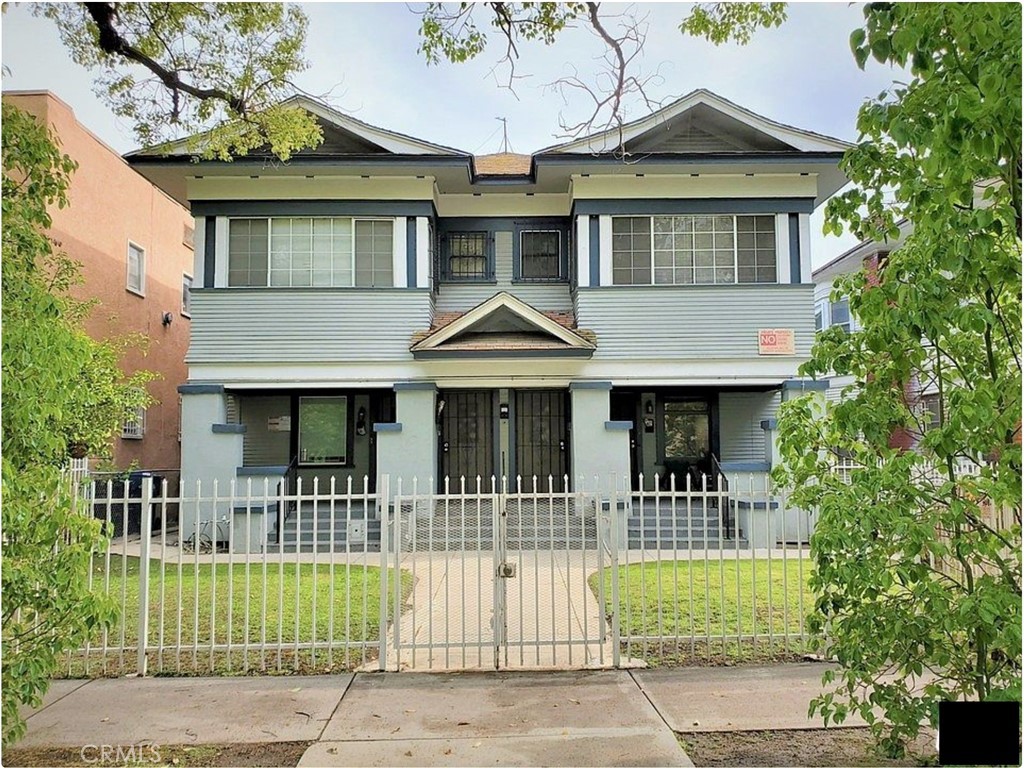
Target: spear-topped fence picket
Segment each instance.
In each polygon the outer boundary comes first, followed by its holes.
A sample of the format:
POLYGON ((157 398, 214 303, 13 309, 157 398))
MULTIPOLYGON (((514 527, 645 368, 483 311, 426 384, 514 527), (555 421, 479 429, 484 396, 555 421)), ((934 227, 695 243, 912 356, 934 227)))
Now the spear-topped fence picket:
POLYGON ((89 583, 121 607, 119 623, 98 632, 66 660, 68 676, 290 672, 423 669, 601 667, 728 658, 771 658, 807 650, 804 615, 810 607, 808 545, 814 515, 792 509, 764 474, 677 485, 674 478, 639 479, 640 492, 613 478, 480 478, 422 482, 381 477, 375 489, 369 480, 298 484, 292 489, 269 480, 202 483, 174 490, 145 478, 136 497, 113 481, 83 483, 77 497, 83 509, 120 534, 95 555, 89 583))

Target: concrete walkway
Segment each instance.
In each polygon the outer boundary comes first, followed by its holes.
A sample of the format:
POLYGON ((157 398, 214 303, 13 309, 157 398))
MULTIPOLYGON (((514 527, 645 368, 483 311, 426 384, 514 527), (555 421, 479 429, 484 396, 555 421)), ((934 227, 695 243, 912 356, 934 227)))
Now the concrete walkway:
POLYGON ((300 764, 327 766, 388 765, 566 765, 691 765, 673 732, 817 728, 822 722, 806 718, 809 700, 820 690, 820 678, 828 665, 810 663, 764 667, 434 674, 350 674, 312 677, 158 678, 55 682, 41 709, 29 715, 27 736, 17 747, 77 747, 89 744, 199 744, 313 741, 300 764))
POLYGON ((508 648, 500 660, 502 669, 606 667, 612 666, 612 646, 608 636, 601 638, 606 626, 597 600, 586 579, 597 570, 597 555, 592 552, 546 551, 508 552, 504 561, 516 567, 513 578, 497 578, 492 551, 466 551, 451 553, 423 553, 403 556, 401 566, 415 581, 400 621, 388 631, 388 670, 494 669, 495 599, 504 600, 505 631, 508 648), (396 632, 401 649, 395 651, 396 632))

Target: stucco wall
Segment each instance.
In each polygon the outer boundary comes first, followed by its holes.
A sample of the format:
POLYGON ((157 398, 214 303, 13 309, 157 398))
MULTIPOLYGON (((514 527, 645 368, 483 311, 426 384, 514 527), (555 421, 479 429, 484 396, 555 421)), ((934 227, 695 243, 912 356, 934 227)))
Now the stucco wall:
POLYGON ((144 468, 178 468, 180 461, 178 436, 179 410, 177 388, 188 377, 184 357, 188 345, 190 320, 181 313, 182 275, 192 273, 193 251, 183 243, 184 227, 192 225, 192 215, 128 166, 121 157, 80 124, 69 107, 49 93, 4 93, 4 99, 45 121, 60 138, 61 149, 79 164, 68 193, 69 207, 52 210, 52 234, 66 252, 81 263, 84 283, 74 289, 77 296, 99 300, 84 326, 93 338, 102 339, 133 333, 148 338, 148 350, 132 349, 124 358, 125 371, 145 369, 161 374, 148 388, 157 401, 147 411, 145 436, 140 440, 114 438, 114 461, 123 468, 135 461, 144 468), (126 291, 128 240, 146 249, 145 297, 126 291), (172 323, 165 327, 160 320, 164 312, 171 312, 172 323))

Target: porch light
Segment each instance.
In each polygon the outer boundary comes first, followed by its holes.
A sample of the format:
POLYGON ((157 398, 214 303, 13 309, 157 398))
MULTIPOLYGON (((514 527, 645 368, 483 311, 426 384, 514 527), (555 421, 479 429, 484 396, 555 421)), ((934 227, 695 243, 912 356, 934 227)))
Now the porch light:
POLYGON ((366 434, 366 419, 367 415, 365 407, 360 407, 357 412, 356 423, 356 434, 362 436, 366 434))

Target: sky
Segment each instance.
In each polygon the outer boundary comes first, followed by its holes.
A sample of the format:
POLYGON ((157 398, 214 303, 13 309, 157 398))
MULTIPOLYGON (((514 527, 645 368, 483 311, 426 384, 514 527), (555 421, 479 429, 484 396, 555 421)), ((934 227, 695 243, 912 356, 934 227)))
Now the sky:
MULTIPOLYGON (((507 120, 510 148, 526 154, 562 140, 560 124, 578 121, 590 114, 583 98, 567 101, 549 84, 577 69, 584 76, 595 71, 595 58, 604 53, 601 43, 587 28, 565 30, 554 47, 532 42, 521 46, 514 93, 503 86, 494 69, 504 49, 497 42, 475 61, 429 66, 418 50, 419 4, 393 3, 303 3, 310 21, 306 52, 310 67, 295 78, 297 87, 366 122, 479 155, 502 150, 502 117, 507 120)), ((904 73, 871 61, 864 72, 856 67, 847 40, 862 18, 862 5, 842 3, 790 3, 788 20, 779 28, 758 31, 747 46, 728 44, 719 46, 680 34, 678 24, 692 6, 681 3, 639 3, 632 8, 647 24, 647 38, 640 66, 643 73, 659 75, 648 91, 664 104, 697 88, 706 88, 767 118, 849 141, 857 140, 856 115, 861 104, 887 88, 904 73)), ((128 124, 118 120, 93 92, 91 72, 73 63, 60 42, 51 20, 33 17, 30 4, 11 5, 2 18, 3 90, 50 90, 72 107, 79 121, 120 153, 138 147, 128 124)), ((852 236, 837 237, 821 235, 822 207, 812 217, 812 262, 817 267, 857 243, 852 236)), ((627 120, 644 116, 646 107, 627 103, 627 120)), ((603 3, 601 8, 612 14, 626 10, 626 5, 603 3)))

